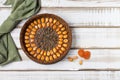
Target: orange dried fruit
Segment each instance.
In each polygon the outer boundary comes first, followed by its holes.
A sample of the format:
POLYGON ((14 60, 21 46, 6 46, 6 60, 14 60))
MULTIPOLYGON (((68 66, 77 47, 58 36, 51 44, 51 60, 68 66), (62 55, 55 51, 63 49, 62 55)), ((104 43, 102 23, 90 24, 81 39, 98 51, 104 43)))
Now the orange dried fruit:
POLYGON ((80 57, 84 57, 84 49, 79 49, 78 54, 80 57))
POLYGON ((84 59, 89 59, 91 54, 90 51, 85 51, 84 54, 84 59))

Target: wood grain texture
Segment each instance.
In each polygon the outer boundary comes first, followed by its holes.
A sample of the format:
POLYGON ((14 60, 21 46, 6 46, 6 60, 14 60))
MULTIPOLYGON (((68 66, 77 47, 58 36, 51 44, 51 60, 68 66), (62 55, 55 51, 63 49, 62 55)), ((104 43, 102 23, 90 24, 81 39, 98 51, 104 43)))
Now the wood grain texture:
POLYGON ((69 62, 67 59, 68 56, 72 56, 70 57, 77 55, 77 53, 78 49, 72 49, 65 58, 61 61, 55 64, 49 65, 46 66, 46 65, 39 64, 34 62, 28 58, 22 50, 19 50, 21 56, 23 60, 24 61, 16 62, 12 63, 3 67, 0 67, 0 71, 5 70, 24 70, 28 71, 31 70, 35 71, 33 70, 38 71, 36 70, 41 71, 48 70, 52 71, 51 70, 57 71, 60 70, 58 71, 62 70, 71 71, 76 70, 74 71, 83 70, 120 70, 120 64, 119 66, 120 62, 119 63, 120 59, 120 53, 119 55, 120 50, 118 49, 113 50, 107 49, 85 49, 91 51, 92 55, 91 53, 91 57, 90 60, 85 60, 79 57, 79 59, 78 59, 73 62, 69 62), (83 65, 81 65, 79 64, 79 60, 83 60, 83 65))
POLYGON ((62 71, 52 71, 54 72, 48 71, 43 71, 37 72, 31 71, 33 72, 0 72, 0 76, 1 74, 0 78, 3 80, 40 80, 38 79, 43 80, 98 80, 96 79, 101 80, 119 80, 120 78, 119 79, 120 75, 120 71, 113 72, 109 71, 109 72, 102 71, 98 72, 94 71, 76 71, 78 72, 74 71, 70 72, 64 71, 60 72, 62 71))
MULTIPOLYGON (((38 14, 47 13, 55 14, 61 17, 72 27, 81 27, 83 28, 85 27, 92 28, 90 27, 94 28, 92 27, 96 28, 94 27, 101 28, 106 27, 108 28, 115 27, 119 28, 120 26, 120 8, 42 8, 38 14)), ((0 24, 2 24, 2 23, 9 15, 11 11, 11 9, 9 8, 1 8, 0 11, 0 24)), ((25 21, 24 21, 20 24, 19 25, 19 26, 23 26, 23 25, 25 21)))
MULTIPOLYGON (((120 7, 120 1, 118 0, 41 0, 41 3, 42 7, 120 7)), ((10 6, 4 6, 3 3, 7 0, 0 0, 0 7, 12 7, 10 6)))

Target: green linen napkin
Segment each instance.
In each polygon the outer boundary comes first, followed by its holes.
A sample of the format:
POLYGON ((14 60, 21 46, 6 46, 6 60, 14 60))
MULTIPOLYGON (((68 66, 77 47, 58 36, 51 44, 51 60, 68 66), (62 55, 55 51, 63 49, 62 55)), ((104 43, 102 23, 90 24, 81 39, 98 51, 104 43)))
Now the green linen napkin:
POLYGON ((2 66, 15 61, 20 61, 21 59, 21 58, 16 47, 14 42, 12 38, 10 33, 16 26, 20 21, 31 16, 35 14, 39 11, 40 7, 40 1, 38 0, 7 0, 5 4, 8 5, 12 5, 12 10, 11 14, 3 23, 0 27, 0 65, 2 66))

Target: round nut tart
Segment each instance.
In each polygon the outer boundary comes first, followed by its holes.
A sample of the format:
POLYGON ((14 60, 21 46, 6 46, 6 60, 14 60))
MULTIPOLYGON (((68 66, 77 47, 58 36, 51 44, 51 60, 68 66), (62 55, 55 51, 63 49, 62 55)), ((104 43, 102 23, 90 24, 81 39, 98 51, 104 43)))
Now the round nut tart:
POLYGON ((21 31, 20 36, 20 41, 22 48, 28 57, 34 61, 42 64, 51 64, 57 62, 61 60, 65 57, 69 50, 71 46, 72 38, 71 30, 70 29, 68 25, 64 20, 57 16, 52 14, 42 14, 34 16, 27 21, 24 25, 21 31))

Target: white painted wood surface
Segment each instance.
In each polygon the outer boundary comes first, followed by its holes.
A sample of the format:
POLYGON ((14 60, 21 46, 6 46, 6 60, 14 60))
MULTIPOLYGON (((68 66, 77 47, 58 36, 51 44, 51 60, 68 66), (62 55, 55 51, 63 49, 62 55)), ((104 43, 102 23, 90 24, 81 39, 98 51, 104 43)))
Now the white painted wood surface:
POLYGON ((56 70, 54 71, 60 70, 58 71, 63 70, 69 70, 69 71, 73 70, 71 71, 76 70, 74 71, 83 70, 89 70, 87 69, 92 70, 120 70, 120 61, 119 63, 120 59, 120 50, 118 49, 113 50, 105 49, 94 49, 96 50, 92 49, 88 49, 86 50, 90 50, 92 54, 91 57, 91 59, 89 60, 85 60, 79 57, 79 59, 74 61, 75 62, 69 62, 67 59, 68 56, 73 56, 77 55, 77 53, 78 49, 72 49, 65 58, 66 59, 64 59, 61 61, 55 64, 47 65, 43 65, 36 63, 32 61, 26 56, 22 50, 19 50, 21 56, 23 60, 23 61, 11 63, 11 64, 1 67, 0 66, 0 70, 53 70, 51 71, 56 70), (83 65, 81 65, 79 64, 79 60, 84 60, 83 65))
MULTIPOLYGON (((46 13, 50 13, 55 14, 61 17, 68 22, 70 26, 75 27, 99 27, 97 28, 104 27, 120 27, 119 24, 120 26, 120 8, 42 8, 38 14, 46 13)), ((1 19, 0 24, 8 17, 11 11, 11 8, 1 8, 0 11, 0 17, 1 19)), ((21 24, 19 24, 19 26, 23 26, 24 22, 21 24)))
POLYGON ((109 71, 108 72, 100 71, 96 72, 98 71, 71 71, 73 72, 67 71, 52 71, 54 72, 48 71, 35 71, 29 72, 31 71, 27 72, 18 72, 20 73, 18 74, 15 73, 19 73, 15 71, 16 72, 0 72, 0 75, 2 76, 0 76, 2 80, 7 80, 5 79, 10 80, 34 80, 32 79, 37 80, 98 80, 96 79, 101 80, 111 80, 115 79, 113 80, 118 80, 120 79, 119 76, 120 78, 120 73, 119 71, 115 72, 109 71))
MULTIPOLYGON (((120 1, 118 0, 41 0, 42 4, 41 2, 42 7, 120 7, 120 1)), ((2 4, 6 1, 4 0, 0 0, 0 7, 9 7, 11 6, 6 6, 2 4)))
MULTIPOLYGON (((67 21, 70 26, 72 30, 73 35, 73 39, 72 48, 66 57, 61 61, 55 64, 49 65, 42 65, 34 62, 28 58, 22 50, 19 41, 19 35, 21 28, 22 27, 26 20, 22 21, 12 33, 11 33, 14 40, 18 48, 23 61, 11 63, 11 64, 1 67, 0 68, 0 79, 5 80, 18 80, 25 79, 29 80, 38 79, 48 80, 49 79, 54 80, 58 80, 62 79, 67 80, 65 79, 75 80, 73 79, 80 80, 92 80, 96 79, 103 80, 120 80, 120 28, 120 0, 41 0, 43 9, 42 7, 41 11, 37 14, 46 13, 50 13, 55 14, 61 17, 66 21, 67 21), (84 48, 87 50, 91 51, 92 55, 90 60, 84 60, 84 61, 83 65, 79 65, 79 60, 83 59, 81 58, 73 62, 69 62, 67 59, 68 56, 72 56, 77 55, 78 48, 84 48)), ((11 6, 5 6, 2 4, 6 1, 4 0, 0 0, 0 24, 2 24, 5 19, 10 15, 11 10, 11 6)))

